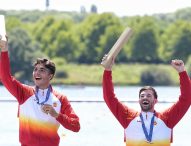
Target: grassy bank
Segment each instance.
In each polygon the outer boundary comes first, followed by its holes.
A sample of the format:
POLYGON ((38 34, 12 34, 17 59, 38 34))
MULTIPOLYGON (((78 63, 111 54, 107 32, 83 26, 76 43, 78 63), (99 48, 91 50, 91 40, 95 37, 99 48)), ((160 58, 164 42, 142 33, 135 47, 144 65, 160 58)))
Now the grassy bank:
MULTIPOLYGON (((171 81, 172 79, 172 85, 177 85, 179 81, 178 80, 178 76, 175 70, 169 65, 157 65, 137 64, 118 64, 113 66, 113 81, 115 85, 141 85, 141 75, 146 71, 150 71, 151 73, 155 73, 157 69, 161 72, 154 78, 159 78, 164 79, 163 75, 166 74, 171 81)), ((84 65, 70 64, 66 64, 61 66, 57 67, 57 73, 55 78, 53 81, 54 84, 77 85, 101 85, 102 81, 102 76, 104 68, 100 65, 84 65)))

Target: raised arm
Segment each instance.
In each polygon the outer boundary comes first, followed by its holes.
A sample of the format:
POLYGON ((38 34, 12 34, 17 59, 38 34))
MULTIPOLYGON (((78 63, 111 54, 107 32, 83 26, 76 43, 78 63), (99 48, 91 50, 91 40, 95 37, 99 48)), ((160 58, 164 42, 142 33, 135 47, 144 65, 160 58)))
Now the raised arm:
MULTIPOLYGON (((125 105, 119 101, 115 95, 112 80, 112 67, 114 63, 114 58, 106 68, 105 66, 105 70, 103 76, 103 80, 102 84, 103 88, 103 93, 104 99, 107 105, 111 111, 123 127, 126 128, 132 119, 136 116, 137 112, 129 108, 125 105)), ((104 58, 102 60, 106 59, 107 56, 104 56, 104 58)))
POLYGON ((10 67, 10 63, 8 53, 8 37, 6 37, 7 39, 6 41, 2 40, 0 40, 1 56, 0 67, 1 71, 1 80, 3 84, 9 91, 18 101, 21 105, 30 95, 34 94, 31 92, 33 92, 32 88, 30 88, 27 86, 22 84, 14 78, 11 74, 10 67), (23 93, 23 88, 26 91, 24 92, 23 93))
POLYGON ((172 128, 180 121, 187 111, 191 104, 191 84, 190 79, 188 75, 185 70, 184 63, 182 60, 172 60, 171 64, 173 68, 177 71, 179 75, 180 85, 180 94, 179 99, 174 105, 163 112, 163 114, 165 118, 167 125, 168 126, 171 128, 172 128))
MULTIPOLYGON (((5 36, 6 40, 2 40, 2 35, 0 38, 0 46, 1 52, 8 52, 8 38, 9 37, 5 36)), ((2 70, 3 70, 1 66, 1 60, 2 60, 0 56, 0 81, 2 77, 1 78, 2 74, 2 70)))

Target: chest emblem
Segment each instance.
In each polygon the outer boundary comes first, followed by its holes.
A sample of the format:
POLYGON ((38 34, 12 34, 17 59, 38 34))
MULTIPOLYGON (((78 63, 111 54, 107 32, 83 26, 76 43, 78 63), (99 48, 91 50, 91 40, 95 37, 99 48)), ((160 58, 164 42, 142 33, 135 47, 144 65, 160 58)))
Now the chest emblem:
POLYGON ((55 101, 53 104, 53 107, 57 107, 57 103, 55 101))
MULTIPOLYGON (((158 122, 154 121, 154 125, 157 125, 157 123, 158 122)), ((142 123, 142 121, 140 120, 138 120, 136 121, 142 123)))

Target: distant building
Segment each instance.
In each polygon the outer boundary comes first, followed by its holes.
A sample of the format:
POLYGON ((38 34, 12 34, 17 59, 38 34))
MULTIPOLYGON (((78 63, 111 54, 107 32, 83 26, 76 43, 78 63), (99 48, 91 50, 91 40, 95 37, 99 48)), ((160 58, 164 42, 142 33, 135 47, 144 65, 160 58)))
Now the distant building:
POLYGON ((49 4, 49 0, 46 0, 45 5, 47 11, 49 7, 50 2, 49 4))
POLYGON ((98 12, 97 7, 97 6, 93 4, 91 7, 90 12, 93 13, 97 13, 98 12))

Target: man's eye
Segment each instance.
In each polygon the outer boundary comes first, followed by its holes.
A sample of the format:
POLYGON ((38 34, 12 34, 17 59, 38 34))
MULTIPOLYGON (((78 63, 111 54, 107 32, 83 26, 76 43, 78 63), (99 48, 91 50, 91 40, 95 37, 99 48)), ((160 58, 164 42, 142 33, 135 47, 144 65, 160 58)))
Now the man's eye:
POLYGON ((43 69, 37 69, 37 68, 32 71, 36 72, 38 71, 41 72, 45 72, 47 70, 43 69))

